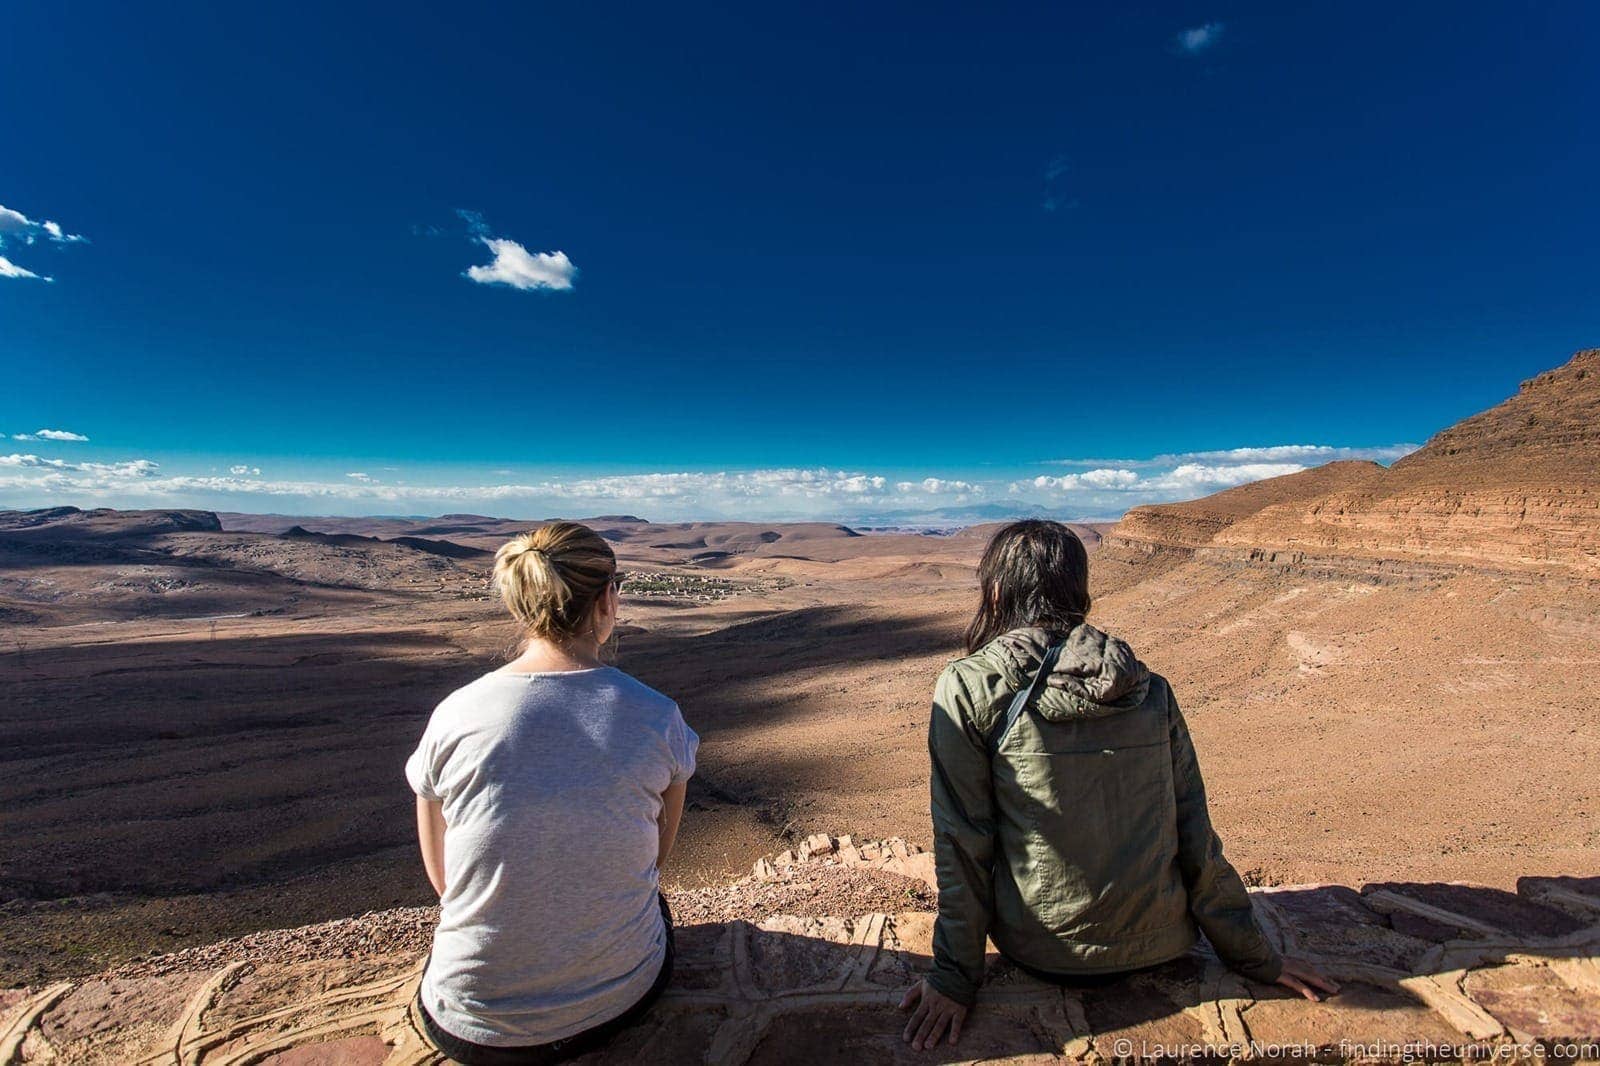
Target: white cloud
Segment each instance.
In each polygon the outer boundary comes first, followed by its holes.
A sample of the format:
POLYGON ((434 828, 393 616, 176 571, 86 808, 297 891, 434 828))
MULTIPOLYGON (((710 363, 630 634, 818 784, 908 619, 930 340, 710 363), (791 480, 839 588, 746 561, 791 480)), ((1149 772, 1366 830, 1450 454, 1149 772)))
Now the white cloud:
POLYGON ((932 495, 952 495, 961 496, 981 494, 984 490, 982 486, 967 481, 934 477, 928 477, 919 482, 909 481, 896 482, 895 487, 898 492, 905 494, 920 492, 932 495))
MULTIPOLYGON (((58 244, 68 244, 86 241, 82 235, 67 233, 60 224, 52 220, 36 221, 19 211, 0 205, 0 250, 4 250, 9 244, 33 245, 40 240, 58 244)), ((0 255, 0 278, 36 279, 48 282, 54 279, 15 263, 4 255, 0 255)))
POLYGON ((1238 448, 1184 453, 1166 458, 1182 460, 1237 462, 1262 461, 1274 462, 1289 461, 1305 461, 1319 464, 1339 460, 1363 459, 1381 462, 1391 462, 1418 449, 1419 445, 1407 443, 1384 446, 1359 448, 1304 444, 1238 448))
POLYGON ((51 429, 41 429, 31 433, 13 434, 13 439, 25 441, 82 442, 86 442, 90 439, 84 435, 70 431, 51 429))
POLYGON ((1308 468, 1302 463, 1252 463, 1211 465, 1198 463, 1185 463, 1158 477, 1147 479, 1145 484, 1154 489, 1199 494, 1250 482, 1299 472, 1308 468))
POLYGON ((528 488, 535 494, 543 492, 558 498, 612 500, 678 499, 682 500, 775 498, 798 500, 844 499, 888 494, 891 485, 884 476, 819 468, 780 468, 738 472, 685 472, 620 475, 562 481, 546 481, 528 488))
POLYGON ((1082 483, 1097 488, 1125 488, 1137 483, 1139 477, 1132 472, 1123 469, 1097 468, 1077 475, 1082 483))
POLYGON ((1084 467, 1114 467, 1134 469, 1168 468, 1188 462, 1276 462, 1299 461, 1317 465, 1338 460, 1368 460, 1387 463, 1416 451, 1421 446, 1413 443, 1398 443, 1389 445, 1356 447, 1299 444, 1208 450, 1163 454, 1145 459, 1115 459, 1093 458, 1046 460, 1045 465, 1084 467))
POLYGON ((32 454, 13 453, 9 455, 0 455, 0 467, 25 468, 125 478, 145 478, 154 475, 160 465, 152 461, 142 459, 111 463, 91 462, 76 462, 42 457, 32 454))
POLYGON ((35 223, 20 212, 0 204, 0 242, 10 235, 27 234, 35 227, 35 223))
POLYGON ((0 205, 0 242, 10 236, 28 244, 34 243, 42 235, 55 243, 76 243, 88 240, 82 234, 68 234, 60 224, 52 220, 35 221, 20 212, 0 205))
POLYGON ((495 254, 491 264, 470 266, 464 275, 480 284, 502 284, 521 290, 571 290, 578 270, 563 251, 531 253, 521 244, 511 239, 484 236, 477 239, 495 254))
POLYGON ((48 276, 43 276, 14 263, 4 256, 0 254, 0 278, 36 279, 51 283, 54 279, 48 276))
POLYGON ((1096 468, 1081 473, 1058 476, 1040 476, 1033 479, 1031 483, 1034 488, 1067 491, 1083 488, 1090 488, 1106 490, 1131 488, 1140 482, 1139 474, 1131 470, 1115 468, 1096 468))
POLYGON ((1216 45, 1225 29, 1221 22, 1209 22, 1198 26, 1182 30, 1176 35, 1174 42, 1178 50, 1189 55, 1198 54, 1216 45))
POLYGON ((1257 480, 1299 472, 1307 468, 1303 463, 1253 463, 1213 464, 1189 462, 1179 464, 1168 470, 1135 470, 1118 467, 1104 467, 1061 476, 1041 475, 1026 483, 1013 483, 1011 488, 1014 493, 1029 487, 1066 493, 1089 491, 1136 494, 1154 501, 1176 498, 1184 494, 1192 496, 1257 480))
MULTIPOLYGON (((298 498, 311 508, 342 504, 356 513, 399 504, 412 508, 477 506, 492 509, 510 506, 541 514, 637 505, 653 514, 665 510, 693 517, 750 515, 752 509, 798 516, 841 516, 850 506, 873 506, 906 498, 888 478, 875 474, 819 468, 778 468, 746 471, 668 472, 549 479, 532 482, 468 485, 424 485, 380 482, 356 471, 337 481, 264 479, 231 471, 228 476, 157 475, 157 464, 144 459, 120 464, 73 463, 30 455, 0 456, 0 468, 16 468, 12 475, 0 474, 0 496, 69 497, 104 505, 129 506, 153 501, 215 507, 237 497, 278 498, 298 498)), ((980 489, 968 481, 932 478, 910 483, 919 502, 959 496, 958 488, 980 489)))
POLYGON ((118 476, 146 478, 154 476, 159 468, 159 464, 149 460, 141 459, 110 464, 102 463, 90 463, 80 464, 80 468, 89 472, 107 474, 118 476))
POLYGON ((1377 454, 1394 459, 1415 449, 1411 444, 1367 449, 1338 449, 1321 446, 1296 445, 1267 448, 1241 448, 1163 456, 1142 460, 1057 460, 1059 465, 1100 464, 1082 472, 1039 476, 1007 486, 1011 497, 1071 506, 1077 515, 1115 515, 1137 504, 1174 502, 1191 499, 1263 479, 1306 471, 1312 463, 1291 461, 1300 457, 1318 463, 1362 453, 1362 457, 1377 454))
POLYGON ((41 467, 76 468, 62 460, 47 459, 31 454, 14 453, 9 455, 0 455, 0 466, 19 467, 41 467))
MULTIPOLYGON (((900 511, 932 514, 943 508, 988 500, 1021 513, 1040 507, 1066 518, 1113 517, 1136 505, 1189 499, 1259 479, 1298 472, 1307 466, 1265 449, 1238 448, 1209 453, 1243 461, 1160 458, 1122 462, 1102 461, 1086 469, 1012 480, 938 477, 895 479, 869 471, 809 466, 715 471, 661 471, 591 476, 552 475, 517 481, 508 479, 446 484, 416 484, 399 471, 382 481, 361 471, 299 479, 262 477, 258 467, 234 463, 225 475, 196 476, 164 471, 154 461, 81 462, 22 453, 0 456, 0 506, 42 506, 64 502, 90 506, 191 506, 313 514, 434 513, 465 510, 530 517, 631 511, 657 520, 810 518, 846 521, 900 511)), ((1324 458, 1320 449, 1307 458, 1324 458)))

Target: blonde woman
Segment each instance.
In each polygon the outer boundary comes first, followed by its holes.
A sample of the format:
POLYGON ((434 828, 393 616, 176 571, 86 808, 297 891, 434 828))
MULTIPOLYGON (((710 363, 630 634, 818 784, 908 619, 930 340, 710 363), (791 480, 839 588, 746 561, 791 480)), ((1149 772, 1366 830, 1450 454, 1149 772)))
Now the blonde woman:
POLYGON ((620 584, 613 550, 594 530, 560 521, 517 537, 497 551, 493 584, 526 635, 517 658, 451 694, 435 710, 405 773, 414 791, 423 864, 441 900, 441 915, 418 996, 419 1019, 439 1051, 468 1066, 561 1062, 598 1048, 647 1010, 671 977, 672 921, 659 891, 658 868, 672 850, 699 741, 674 702, 599 659, 617 622, 620 584))

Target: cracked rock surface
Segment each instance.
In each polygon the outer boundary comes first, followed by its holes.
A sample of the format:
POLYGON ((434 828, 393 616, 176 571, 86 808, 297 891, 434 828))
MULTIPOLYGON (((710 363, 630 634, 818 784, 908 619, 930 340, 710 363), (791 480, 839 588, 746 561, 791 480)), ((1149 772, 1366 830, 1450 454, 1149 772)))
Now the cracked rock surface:
MULTIPOLYGON (((1104 1061, 1289 1057, 1332 1062, 1451 1060, 1586 1047, 1591 1060, 1600 1046, 1600 878, 1522 878, 1516 892, 1452 883, 1283 886, 1252 890, 1259 917, 1283 950, 1315 958, 1344 986, 1340 994, 1315 1004, 1232 975, 1203 945, 1173 962, 1098 988, 1062 988, 1035 981, 992 954, 988 979, 959 1045, 917 1054, 901 1042, 900 994, 929 966, 934 915, 927 909, 929 855, 903 841, 856 841, 817 834, 793 852, 760 860, 751 876, 717 894, 715 908, 743 895, 759 901, 786 886, 809 900, 808 913, 714 918, 680 915, 677 968, 671 988, 646 1019, 585 1062, 738 1064, 1104 1061), (859 912, 865 882, 917 887, 910 909, 859 912)), ((128 966, 89 979, 0 992, 0 1066, 13 1063, 145 1063, 370 1066, 445 1062, 423 1040, 410 1011, 432 913, 412 908, 246 938, 128 966)))

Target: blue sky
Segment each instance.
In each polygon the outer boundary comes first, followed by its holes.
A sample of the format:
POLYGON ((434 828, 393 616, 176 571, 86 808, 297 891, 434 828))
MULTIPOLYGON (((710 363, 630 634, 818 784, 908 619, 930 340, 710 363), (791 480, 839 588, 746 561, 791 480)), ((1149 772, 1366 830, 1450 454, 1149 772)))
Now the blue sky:
POLYGON ((0 425, 0 505, 190 506, 306 513, 641 513, 651 517, 858 517, 968 507, 1041 506, 1065 516, 1103 516, 1348 454, 1388 459, 1600 338, 1600 135, 1593 61, 1600 7, 1573 3, 1280 5, 1275 4, 693 6, 24 4, 7 7, 0 56, 0 425))

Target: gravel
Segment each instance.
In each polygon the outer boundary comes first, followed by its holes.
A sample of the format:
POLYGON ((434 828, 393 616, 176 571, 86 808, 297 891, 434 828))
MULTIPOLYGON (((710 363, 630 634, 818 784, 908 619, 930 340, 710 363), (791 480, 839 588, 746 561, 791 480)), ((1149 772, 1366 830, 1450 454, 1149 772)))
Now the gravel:
MULTIPOLYGON (((726 886, 668 893, 668 901, 678 925, 744 920, 754 922, 779 914, 805 918, 854 917, 875 912, 934 911, 936 894, 922 881, 881 870, 806 864, 796 867, 790 880, 768 883, 748 879, 726 886)), ((268 930, 172 953, 135 960, 106 973, 112 979, 147 978, 194 971, 211 971, 237 962, 282 964, 339 958, 369 958, 401 954, 420 955, 428 951, 438 915, 437 906, 390 909, 293 929, 268 930)))

